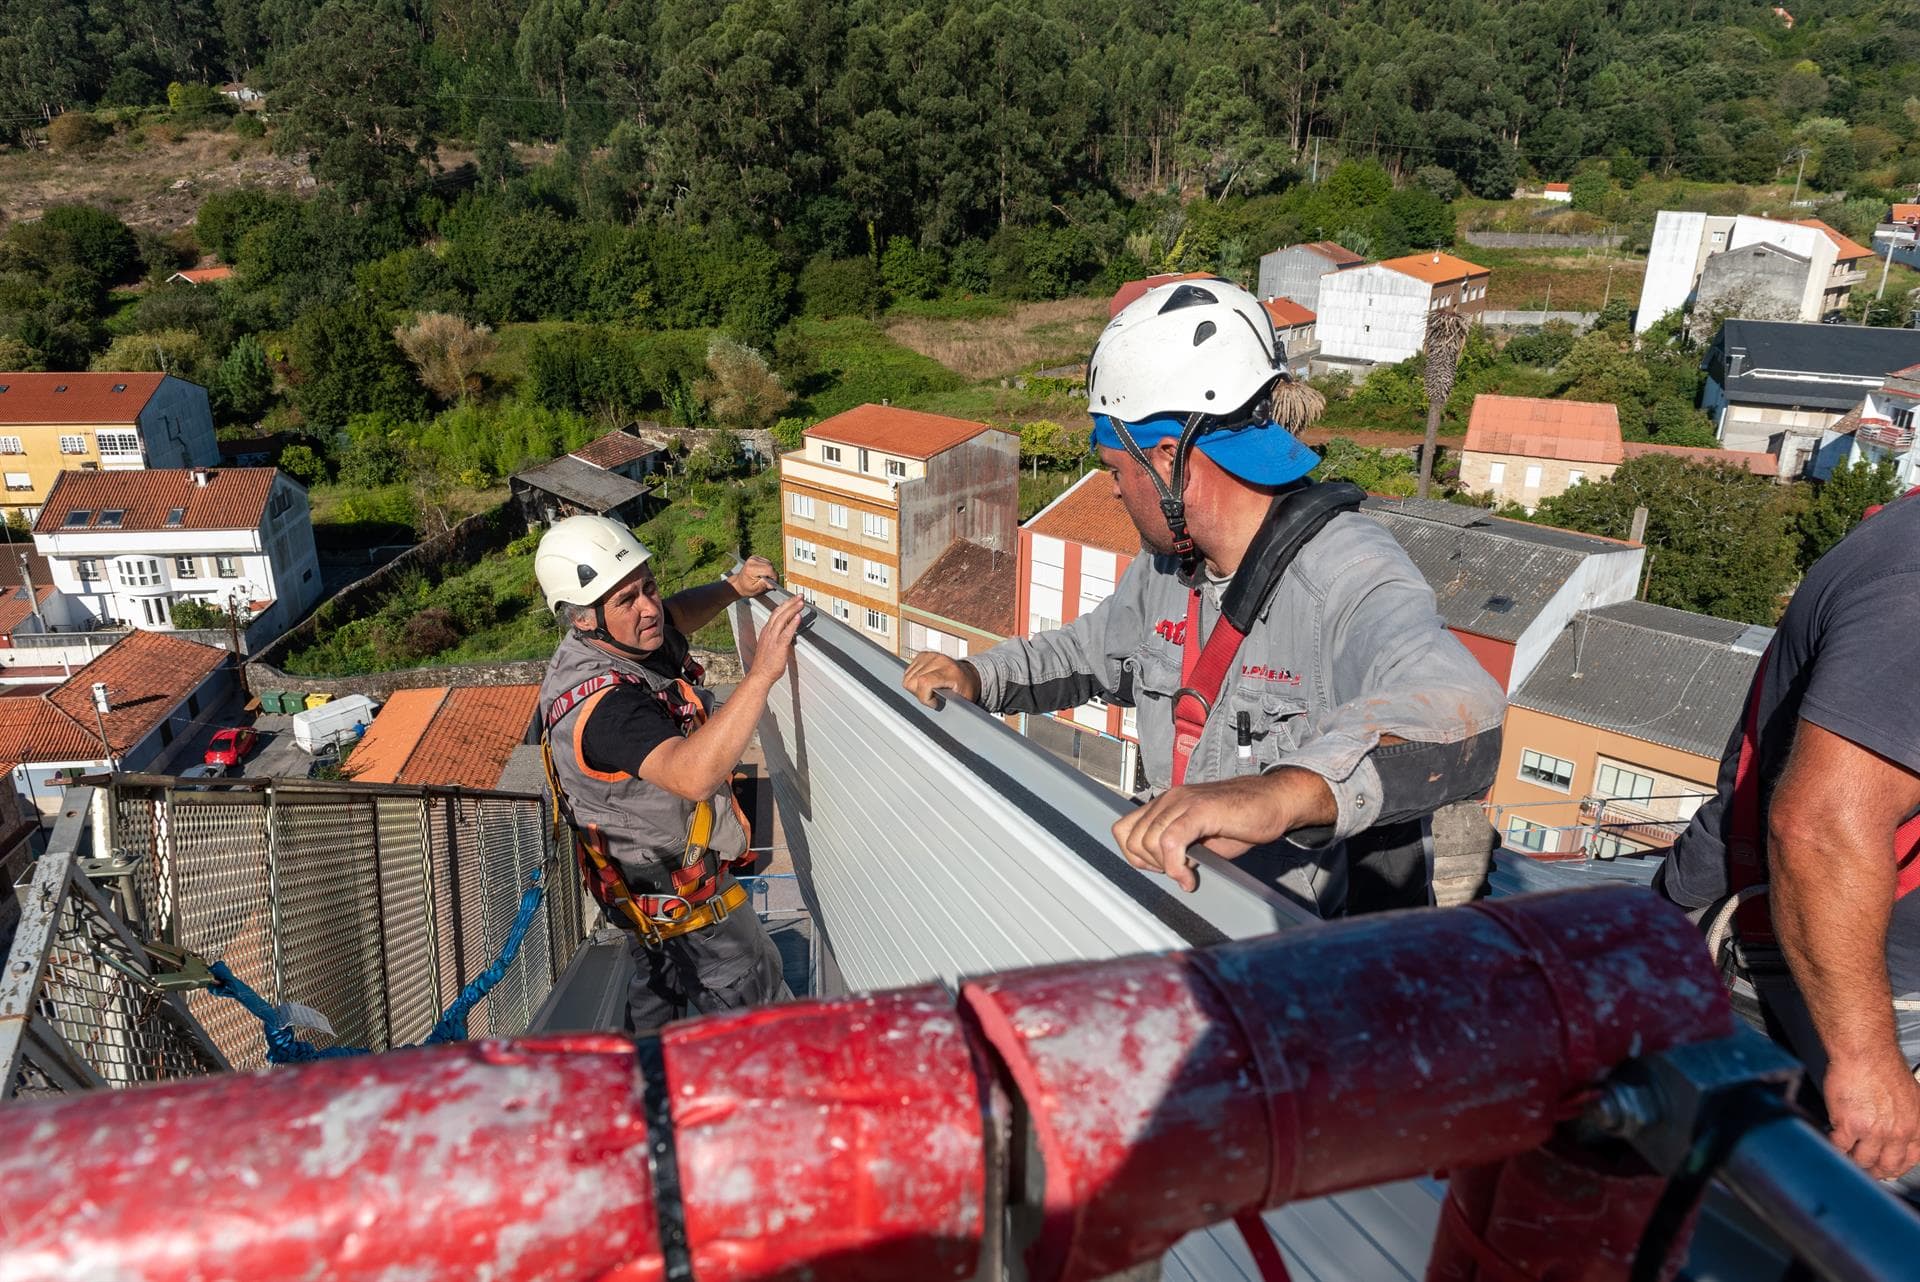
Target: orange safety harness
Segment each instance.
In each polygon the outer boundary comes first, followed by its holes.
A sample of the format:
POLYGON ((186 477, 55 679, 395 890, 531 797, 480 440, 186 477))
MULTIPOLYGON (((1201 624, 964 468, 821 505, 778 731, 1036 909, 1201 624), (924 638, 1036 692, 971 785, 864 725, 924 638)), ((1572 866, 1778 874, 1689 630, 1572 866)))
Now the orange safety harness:
MULTIPOLYGON (((1765 822, 1758 757, 1760 710, 1763 687, 1772 647, 1767 648, 1754 675, 1743 717, 1743 726, 1728 819, 1729 891, 1739 903, 1734 914, 1735 929, 1743 943, 1777 945, 1768 908, 1762 901, 1768 881, 1765 854, 1765 822)), ((1920 813, 1898 826, 1891 848, 1898 871, 1895 898, 1903 897, 1920 887, 1920 813)))
MULTIPOLYGON (((721 921, 748 901, 747 889, 736 882, 717 895, 722 868, 711 846, 716 812, 711 798, 694 803, 681 860, 671 871, 671 894, 634 894, 616 862, 608 854, 606 839, 598 824, 578 824, 567 801, 554 764, 550 740, 552 728, 570 712, 601 691, 620 684, 649 685, 641 678, 618 672, 607 672, 586 680, 556 697, 547 711, 541 742, 556 826, 564 824, 571 834, 576 860, 589 894, 651 947, 721 921)), ((669 686, 653 691, 684 737, 707 721, 706 708, 693 684, 703 672, 690 660, 683 675, 669 686)), ((750 823, 735 798, 728 797, 743 830, 750 834, 750 823)))

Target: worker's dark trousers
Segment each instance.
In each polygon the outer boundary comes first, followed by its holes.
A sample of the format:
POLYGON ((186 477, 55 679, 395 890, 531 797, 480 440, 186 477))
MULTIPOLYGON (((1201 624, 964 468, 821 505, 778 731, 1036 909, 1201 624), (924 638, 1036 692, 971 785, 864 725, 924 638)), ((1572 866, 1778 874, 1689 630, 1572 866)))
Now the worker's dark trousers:
POLYGON ((636 969, 627 994, 629 1031, 647 1030, 676 1019, 791 999, 778 950, 752 908, 744 906, 716 925, 667 940, 659 948, 649 948, 634 937, 630 943, 636 969))

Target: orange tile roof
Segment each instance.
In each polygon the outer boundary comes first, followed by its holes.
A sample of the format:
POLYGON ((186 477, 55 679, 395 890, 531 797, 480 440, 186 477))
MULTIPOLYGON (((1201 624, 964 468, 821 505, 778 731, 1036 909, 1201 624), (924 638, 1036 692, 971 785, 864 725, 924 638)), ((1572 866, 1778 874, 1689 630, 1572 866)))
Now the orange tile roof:
POLYGON ((1474 399, 1464 446, 1469 451, 1571 461, 1618 463, 1624 458, 1617 408, 1613 404, 1480 394, 1474 399))
POLYGON ((387 701, 349 758, 348 769, 357 782, 494 788, 515 747, 525 740, 539 693, 536 685, 496 686, 436 687, 396 691, 387 701))
POLYGON ((804 435, 838 443, 921 459, 930 458, 990 430, 987 424, 887 406, 865 404, 831 417, 807 429, 804 435))
POLYGON ((1361 255, 1349 250, 1335 242, 1329 241, 1305 242, 1301 247, 1310 250, 1340 266, 1350 266, 1364 263, 1366 259, 1361 255))
POLYGON ((1267 311, 1277 328, 1284 329, 1314 323, 1317 318, 1314 312, 1288 299, 1277 297, 1262 301, 1262 307, 1267 311))
POLYGON ((1570 183, 1564 182, 1549 182, 1544 185, 1544 190, 1548 192, 1570 192, 1570 183))
POLYGON ((1089 473, 1028 522, 1027 528, 1034 533, 1130 556, 1138 554, 1142 546, 1138 530, 1118 497, 1114 494, 1112 480, 1103 469, 1089 473))
POLYGON ((26 373, 0 372, 0 425, 54 425, 133 424, 166 376, 158 373, 122 372, 96 373, 26 373))
POLYGON ((1837 251, 1836 260, 1843 262, 1872 257, 1874 252, 1852 240, 1818 218, 1796 220, 1796 225, 1815 229, 1824 233, 1834 245, 1837 251))
POLYGON ((182 279, 192 284, 214 283, 231 278, 235 273, 231 266, 220 265, 202 268, 188 269, 177 272, 168 280, 182 279))
POLYGON ((1890 210, 1890 221, 1898 223, 1913 220, 1920 220, 1920 203, 1894 203, 1890 210))
POLYGON ((55 762, 101 758, 98 725, 103 721, 108 742, 114 754, 125 753, 147 737, 228 658, 226 651, 158 632, 134 631, 78 671, 47 696, 0 696, 0 762, 55 762), (95 682, 107 685, 109 709, 97 723, 90 690, 95 682))
POLYGON ((1447 253, 1435 251, 1430 253, 1411 255, 1382 261, 1379 265, 1433 284, 1445 284, 1472 276, 1491 274, 1489 269, 1447 253))
POLYGON ((447 691, 446 686, 397 690, 388 698, 351 752, 345 771, 356 781, 372 783, 395 783, 427 730, 447 691))
POLYGON ((658 452, 659 448, 624 430, 619 430, 607 434, 571 452, 573 457, 604 469, 611 469, 658 452))
POLYGON ((10 766, 25 763, 99 760, 102 756, 99 739, 91 726, 83 726, 45 696, 23 695, 0 696, 0 761, 10 766))
POLYGON ((1625 456, 1630 459, 1651 454, 1666 454, 1709 465, 1741 466, 1756 476, 1773 477, 1778 475, 1779 459, 1767 452, 1728 450, 1710 447, 1686 447, 1643 442, 1627 442, 1624 446, 1625 456))
POLYGON ((494 788, 515 747, 525 741, 537 703, 538 686, 530 685, 455 687, 450 689, 397 781, 404 784, 447 784, 471 788, 494 788))
MULTIPOLYGON (((33 615, 33 603, 23 585, 0 589, 0 636, 9 635, 33 615)), ((50 585, 38 587, 36 592, 39 602, 43 604, 56 590, 50 585)))
POLYGON ((1124 283, 1111 298, 1109 306, 1109 317, 1114 316, 1149 290, 1164 285, 1181 281, 1220 279, 1216 274, 1204 272, 1187 273, 1163 273, 1124 283))
POLYGON ((260 524, 278 469, 268 468, 208 468, 208 484, 196 485, 192 469, 150 469, 119 471, 62 471, 40 512, 34 532, 42 534, 109 528, 121 531, 159 531, 165 529, 214 530, 253 529, 260 524), (99 512, 117 509, 125 513, 118 527, 98 526, 99 512), (90 511, 92 525, 67 526, 69 512, 90 511), (184 509, 180 523, 168 526, 166 519, 173 508, 184 509))

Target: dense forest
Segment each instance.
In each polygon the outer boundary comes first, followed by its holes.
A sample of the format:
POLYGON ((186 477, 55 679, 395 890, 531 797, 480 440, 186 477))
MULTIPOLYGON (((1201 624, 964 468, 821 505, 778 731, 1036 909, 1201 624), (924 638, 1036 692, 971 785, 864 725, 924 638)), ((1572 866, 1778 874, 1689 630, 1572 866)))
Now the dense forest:
POLYGON ((665 216, 791 239, 803 253, 854 254, 898 233, 946 250, 1006 226, 1057 225, 1099 237, 1117 228, 1113 205, 1166 193, 1217 198, 1281 190, 1314 168, 1316 149, 1375 157, 1393 174, 1500 198, 1526 175, 1564 180, 1587 158, 1604 158, 1623 182, 1642 172, 1754 183, 1803 172, 1821 190, 1920 180, 1920 5, 1911 0, 1838 0, 1789 24, 1759 0, 1563 0, 1410 4, 1367 0, 1331 7, 1196 0, 1161 3, 743 0, 722 7, 688 0, 448 0, 422 4, 296 0, 0 0, 0 130, 18 135, 62 110, 164 102, 168 87, 242 79, 270 94, 282 146, 311 153, 317 175, 357 201, 409 186, 445 139, 477 147, 482 169, 505 165, 507 140, 563 143, 580 212, 618 222, 665 216))

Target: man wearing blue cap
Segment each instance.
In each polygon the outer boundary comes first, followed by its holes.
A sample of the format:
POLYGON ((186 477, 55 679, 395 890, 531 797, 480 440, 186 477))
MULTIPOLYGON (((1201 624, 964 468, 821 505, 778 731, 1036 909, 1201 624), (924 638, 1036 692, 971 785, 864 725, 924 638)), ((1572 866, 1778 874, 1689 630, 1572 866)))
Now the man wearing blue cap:
POLYGON ((1353 485, 1306 481, 1319 458, 1274 419, 1273 391, 1286 377, 1284 352, 1266 312, 1248 292, 1216 280, 1184 280, 1150 290, 1114 317, 1091 354, 1087 384, 1094 441, 1149 555, 1136 558, 1111 597, 1064 628, 1001 644, 962 662, 929 651, 914 658, 903 684, 926 702, 946 688, 996 712, 1051 712, 1098 698, 1134 708, 1151 800, 1116 823, 1113 833, 1127 860, 1192 890, 1198 882, 1185 851, 1200 842, 1328 916, 1431 902, 1430 816, 1439 806, 1484 794, 1496 769, 1505 695, 1444 626, 1427 583, 1386 529, 1356 511, 1363 494, 1353 485))

